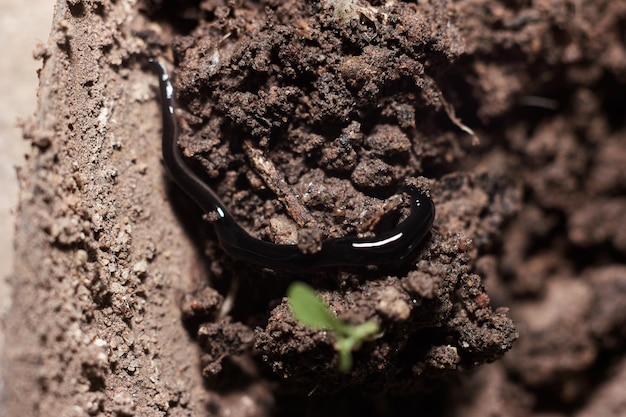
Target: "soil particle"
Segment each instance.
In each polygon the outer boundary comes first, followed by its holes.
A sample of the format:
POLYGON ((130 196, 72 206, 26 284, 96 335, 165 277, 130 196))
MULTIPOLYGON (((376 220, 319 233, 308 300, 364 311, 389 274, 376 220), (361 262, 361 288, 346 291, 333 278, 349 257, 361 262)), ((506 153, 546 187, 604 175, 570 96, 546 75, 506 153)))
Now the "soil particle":
POLYGON ((572 214, 568 225, 569 229, 568 237, 573 242, 582 247, 599 246, 597 245, 608 244, 622 253, 626 254, 626 231, 622 228, 616 228, 612 225, 619 224, 626 224, 626 198, 605 198, 601 199, 595 199, 591 202, 582 203, 572 214))
POLYGON ((411 310, 407 294, 401 292, 394 287, 389 287, 382 290, 377 306, 377 311, 382 314, 386 318, 395 321, 403 321, 409 318, 411 310))
POLYGON ((585 272, 584 278, 594 290, 593 306, 590 316, 590 331, 592 336, 599 344, 601 349, 615 350, 624 346, 624 333, 626 329, 626 268, 622 265, 610 265, 605 267, 591 269, 585 272))
POLYGON ((254 335, 252 330, 246 326, 240 323, 230 323, 229 318, 215 323, 205 323, 200 326, 197 333, 198 337, 198 342, 205 353, 202 357, 203 365, 203 374, 206 376, 216 375, 222 371, 222 367, 221 362, 223 358, 241 354, 248 351, 254 340, 254 335))
POLYGON ((181 311, 183 320, 188 321, 193 319, 196 320, 212 320, 219 315, 218 314, 223 305, 224 301, 223 297, 214 288, 204 287, 193 292, 186 294, 181 306, 181 311))
MULTIPOLYGON (((530 302, 526 305, 521 305, 516 309, 515 316, 523 330, 517 348, 505 359, 509 367, 529 386, 546 386, 561 374, 572 374, 587 368, 596 358, 597 352, 589 331, 585 324, 585 318, 590 312, 593 299, 591 288, 583 282, 568 278, 554 279, 549 280, 543 300, 530 302), (559 354, 555 356, 554 350, 558 350, 559 354), (541 338, 536 337, 541 334, 541 338)), ((568 389, 572 389, 570 379, 568 389)))
POLYGON ((463 385, 466 389, 460 390, 456 389, 451 392, 452 402, 460 405, 448 407, 450 413, 470 417, 482 417, 492 415, 505 415, 515 417, 528 416, 528 411, 534 404, 533 397, 508 377, 505 369, 497 364, 491 364, 483 367, 468 378, 463 385))
POLYGON ((575 414, 576 417, 608 416, 606 417, 620 416, 626 408, 625 399, 623 395, 623 389, 626 384, 626 365, 623 361, 615 365, 615 371, 607 379, 602 388, 596 391, 590 399, 589 403, 582 411, 575 414))

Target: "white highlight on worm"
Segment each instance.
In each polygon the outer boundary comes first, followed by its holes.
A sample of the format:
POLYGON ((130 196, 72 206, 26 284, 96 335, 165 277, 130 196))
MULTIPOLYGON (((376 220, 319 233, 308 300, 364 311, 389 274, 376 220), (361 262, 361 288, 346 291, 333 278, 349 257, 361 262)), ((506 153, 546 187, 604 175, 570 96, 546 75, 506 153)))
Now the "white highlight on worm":
POLYGON ((379 241, 369 242, 363 243, 359 243, 357 242, 351 244, 355 248, 366 248, 379 247, 395 241, 399 239, 403 236, 403 232, 399 232, 399 233, 386 239, 379 241))

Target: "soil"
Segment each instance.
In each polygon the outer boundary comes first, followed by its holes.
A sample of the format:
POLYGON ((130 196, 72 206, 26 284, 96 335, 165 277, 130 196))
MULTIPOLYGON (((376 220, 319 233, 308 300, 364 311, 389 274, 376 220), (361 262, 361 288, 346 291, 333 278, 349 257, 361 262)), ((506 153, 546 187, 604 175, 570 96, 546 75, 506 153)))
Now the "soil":
POLYGON ((409 2, 331 0, 275 1, 58 0, 50 42, 35 52, 42 60, 38 110, 23 128, 33 148, 19 174, 21 193, 17 225, 13 307, 4 321, 7 346, 3 364, 6 415, 59 416, 246 416, 329 415, 397 416, 423 414, 449 416, 617 416, 626 414, 626 359, 623 352, 626 341, 626 122, 626 3, 612 1, 488 2, 484 0, 409 2), (295 241, 305 250, 314 250, 320 239, 389 229, 404 205, 393 193, 405 182, 429 190, 438 212, 430 237, 409 260, 387 267, 335 268, 299 275, 267 270, 230 259, 220 250, 209 220, 169 181, 160 162, 160 119, 155 76, 146 65, 147 57, 160 57, 174 70, 181 149, 251 235, 276 242, 295 241), (283 294, 294 279, 309 282, 339 318, 352 324, 375 321, 382 330, 378 338, 358 347, 350 373, 339 373, 334 333, 308 328, 294 320, 283 294))

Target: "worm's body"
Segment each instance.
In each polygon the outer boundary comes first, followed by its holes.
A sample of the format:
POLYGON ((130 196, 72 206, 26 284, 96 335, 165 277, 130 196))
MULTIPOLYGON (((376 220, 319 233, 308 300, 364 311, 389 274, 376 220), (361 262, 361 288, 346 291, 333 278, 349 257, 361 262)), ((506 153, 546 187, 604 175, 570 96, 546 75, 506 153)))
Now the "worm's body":
POLYGON ((227 254, 234 258, 271 269, 295 272, 303 272, 325 267, 338 266, 358 266, 387 264, 400 261, 413 251, 429 232, 435 216, 434 204, 428 196, 414 186, 402 186, 399 191, 408 194, 411 199, 411 214, 394 229, 372 238, 342 237, 323 241, 321 250, 312 254, 304 254, 294 245, 275 244, 252 237, 235 221, 217 195, 185 162, 177 143, 177 125, 174 113, 174 91, 165 67, 156 61, 151 61, 159 74, 163 123, 162 144, 163 159, 170 175, 177 184, 182 189, 207 213, 216 212, 218 217, 214 224, 217 236, 222 247, 227 254))

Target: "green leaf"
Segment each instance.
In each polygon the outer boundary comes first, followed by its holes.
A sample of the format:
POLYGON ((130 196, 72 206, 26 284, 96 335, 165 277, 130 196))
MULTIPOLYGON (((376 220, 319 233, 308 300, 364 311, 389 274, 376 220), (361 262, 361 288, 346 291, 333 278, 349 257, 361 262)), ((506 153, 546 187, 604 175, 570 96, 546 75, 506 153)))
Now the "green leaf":
POLYGON ((309 327, 331 329, 337 331, 342 331, 345 326, 329 310, 325 304, 318 296, 316 292, 307 284, 300 282, 295 282, 289 286, 287 292, 288 300, 293 314, 296 319, 309 327))
POLYGON ((351 338, 339 338, 336 343, 335 347, 339 354, 339 368, 340 372, 345 373, 349 372, 351 370, 353 363, 352 354, 355 344, 355 340, 351 338))
POLYGON ((358 341, 363 341, 370 340, 375 338, 379 332, 379 325, 375 322, 367 322, 354 326, 348 326, 348 335, 358 341))
POLYGON ((353 364, 352 352, 360 347, 361 343, 367 340, 371 340, 379 336, 379 325, 374 322, 368 322, 357 325, 349 325, 338 319, 320 298, 312 287, 302 282, 294 282, 287 290, 288 301, 294 317, 303 324, 312 328, 328 329, 335 332, 336 341, 334 346, 339 355, 339 370, 344 373, 350 372, 353 364))

